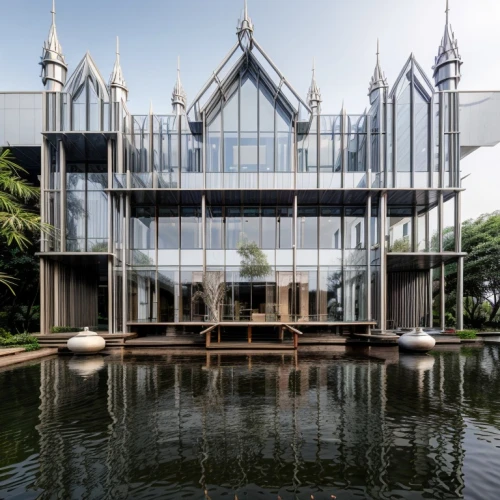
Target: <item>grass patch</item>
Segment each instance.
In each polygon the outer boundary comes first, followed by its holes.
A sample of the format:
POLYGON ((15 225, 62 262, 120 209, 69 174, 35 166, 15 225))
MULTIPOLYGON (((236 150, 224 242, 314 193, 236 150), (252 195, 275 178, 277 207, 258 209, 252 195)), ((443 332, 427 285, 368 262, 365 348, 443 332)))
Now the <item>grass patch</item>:
POLYGON ((457 336, 461 339, 476 339, 477 337, 477 330, 461 330, 456 332, 457 336))

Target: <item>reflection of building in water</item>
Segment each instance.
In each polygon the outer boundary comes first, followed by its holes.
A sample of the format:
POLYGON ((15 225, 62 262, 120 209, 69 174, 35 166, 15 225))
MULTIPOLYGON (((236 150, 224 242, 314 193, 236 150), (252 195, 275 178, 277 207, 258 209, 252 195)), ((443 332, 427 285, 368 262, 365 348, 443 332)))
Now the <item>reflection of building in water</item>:
POLYGON ((217 485, 221 492, 253 484, 269 489, 282 485, 298 488, 308 484, 362 489, 368 495, 381 496, 402 488, 435 491, 436 499, 451 493, 459 498, 463 485, 462 479, 464 416, 481 408, 471 376, 479 370, 487 379, 500 381, 500 374, 493 357, 497 351, 485 351, 481 355, 469 357, 439 353, 422 364, 390 358, 386 363, 379 355, 356 358, 339 355, 302 357, 298 363, 293 356, 275 357, 253 357, 249 363, 236 357, 212 356, 208 365, 205 357, 189 358, 170 355, 164 360, 137 357, 123 362, 107 359, 105 369, 86 379, 71 371, 64 359, 50 360, 42 364, 40 407, 40 473, 37 486, 48 491, 59 490, 69 497, 83 490, 96 495, 105 490, 111 496, 133 496, 132 491, 141 484, 151 492, 163 485, 167 492, 179 485, 187 492, 199 493, 204 487, 217 485))
MULTIPOLYGON (((133 115, 126 109, 129 92, 122 69, 118 43, 110 80, 106 82, 90 53, 86 53, 70 75, 53 17, 41 60, 44 92, 0 92, 0 146, 10 146, 17 160, 41 182, 41 218, 58 230, 41 242, 41 330, 47 333, 52 326, 93 324, 114 333, 135 330, 153 334, 181 323, 202 323, 208 313, 201 300, 192 300, 206 272, 223 272, 228 291, 220 310, 223 321, 273 321, 370 322, 385 330, 387 326, 432 326, 432 270, 441 270, 440 326, 445 327, 444 265, 452 262, 458 267, 457 318, 460 327, 462 316, 461 190, 460 161, 480 147, 496 145, 500 140, 499 114, 500 92, 459 91, 461 56, 447 16, 431 79, 411 54, 391 86, 382 70, 378 49, 365 112, 351 114, 341 105, 331 115, 321 109, 322 98, 314 68, 308 95, 300 96, 257 41, 253 23, 245 9, 231 50, 190 103, 184 91, 178 67, 169 110, 152 110, 133 115), (271 272, 252 281, 242 275, 238 247, 244 240, 258 244, 269 261, 271 272)), ((303 40, 288 40, 293 58, 293 44, 303 40)))

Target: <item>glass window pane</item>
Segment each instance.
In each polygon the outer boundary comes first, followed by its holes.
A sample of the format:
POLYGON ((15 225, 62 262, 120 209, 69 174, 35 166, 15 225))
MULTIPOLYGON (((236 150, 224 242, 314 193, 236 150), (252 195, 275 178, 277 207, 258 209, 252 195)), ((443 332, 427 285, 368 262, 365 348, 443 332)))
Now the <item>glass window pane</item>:
POLYGON ((398 99, 396 107, 396 117, 397 157, 397 171, 404 172, 410 172, 410 139, 411 141, 410 132, 410 100, 411 90, 409 84, 403 92, 400 100, 398 99))
POLYGON ((244 208, 243 212, 242 231, 242 238, 247 241, 255 243, 260 246, 259 235, 259 227, 260 223, 259 212, 260 212, 259 208, 244 208))
POLYGON ((179 249, 179 216, 177 207, 159 207, 158 230, 158 249, 179 249))
POLYGON ((240 97, 241 101, 240 108, 241 106, 240 128, 242 132, 257 132, 257 88, 252 79, 247 77, 243 82, 241 89, 241 95, 240 97))
POLYGON ((293 242, 293 223, 292 208, 278 208, 278 219, 279 235, 278 247, 282 249, 291 249, 293 242))
POLYGON ((225 132, 238 132, 238 92, 235 92, 225 104, 224 107, 223 123, 225 132))
POLYGON ((201 209, 198 207, 181 207, 181 248, 190 249, 195 249, 202 248, 202 237, 201 214, 201 209))
POLYGON ((298 207, 297 230, 298 248, 317 248, 318 225, 317 208, 315 207, 298 207))
POLYGON ((342 249, 341 226, 341 209, 332 207, 321 207, 320 212, 320 248, 329 249, 342 249))
POLYGON ((231 207, 226 209, 226 249, 237 249, 239 244, 241 240, 242 233, 242 229, 241 208, 236 208, 231 207))
POLYGON ((276 210, 273 208, 262 208, 262 248, 267 249, 272 249, 276 248, 276 210))
POLYGON ((208 249, 223 249, 223 225, 222 208, 218 207, 209 207, 205 210, 207 211, 206 219, 207 229, 206 236, 207 240, 206 244, 208 249))

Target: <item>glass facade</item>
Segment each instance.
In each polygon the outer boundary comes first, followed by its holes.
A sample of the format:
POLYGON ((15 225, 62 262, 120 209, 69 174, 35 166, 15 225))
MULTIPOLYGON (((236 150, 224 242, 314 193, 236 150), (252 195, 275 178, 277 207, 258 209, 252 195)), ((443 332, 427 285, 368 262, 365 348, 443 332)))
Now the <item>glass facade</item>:
MULTIPOLYGON (((421 275, 461 258, 460 227, 460 159, 479 147, 500 143, 499 92, 462 92, 434 88, 413 55, 390 90, 384 76, 370 83, 369 108, 363 114, 321 113, 321 98, 314 80, 306 103, 257 44, 236 46, 188 108, 179 80, 174 91, 172 114, 130 114, 126 106, 128 91, 123 80, 105 83, 88 53, 61 89, 35 93, 0 93, 0 146, 10 145, 18 159, 38 162, 42 194, 41 209, 43 219, 58 230, 41 242, 45 294, 67 289, 83 279, 87 296, 97 282, 96 297, 85 302, 85 312, 107 302, 108 331, 128 331, 138 324, 162 324, 207 321, 207 307, 196 294, 208 272, 220 272, 226 287, 220 310, 223 321, 354 323, 365 322, 384 328, 394 319, 387 316, 398 305, 396 283, 425 283, 421 275), (245 278, 239 248, 246 241, 260 248, 271 269, 267 276, 245 278), (84 272, 90 262, 100 262, 93 274, 84 272)), ((62 322, 64 315, 52 300, 42 312, 45 329, 62 322)), ((419 288, 423 305, 433 290, 419 288)), ((77 290, 68 303, 79 303, 77 290)))

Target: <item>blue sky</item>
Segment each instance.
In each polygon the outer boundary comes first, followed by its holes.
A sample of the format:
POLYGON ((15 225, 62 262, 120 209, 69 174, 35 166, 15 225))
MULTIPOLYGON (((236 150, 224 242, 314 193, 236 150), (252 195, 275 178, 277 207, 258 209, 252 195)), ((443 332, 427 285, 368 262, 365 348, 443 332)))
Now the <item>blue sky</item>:
MULTIPOLYGON (((376 39, 380 38, 382 66, 391 85, 412 51, 429 76, 444 28, 446 0, 248 0, 250 14, 255 26, 255 37, 296 89, 305 97, 310 82, 312 58, 316 58, 317 79, 323 95, 323 112, 338 112, 344 99, 348 113, 361 113, 368 105, 367 88, 375 63, 376 39)), ((151 99, 156 113, 170 113, 170 98, 175 79, 177 55, 181 57, 182 80, 189 99, 194 96, 236 40, 235 28, 244 0, 57 0, 57 31, 71 72, 86 52, 90 51, 106 81, 113 67, 116 35, 120 36, 122 68, 130 90, 129 110, 134 113, 146 113, 151 99)), ((39 56, 50 25, 51 0, 3 0, 3 25, 0 31, 0 90, 41 90, 39 56)), ((461 89, 500 89, 500 2, 496 0, 450 0, 450 17, 463 60, 461 89)), ((478 151, 462 162, 463 174, 473 173, 463 184, 469 189, 464 196, 463 218, 474 217, 483 212, 500 209, 497 192, 500 181, 500 147, 478 151)))

